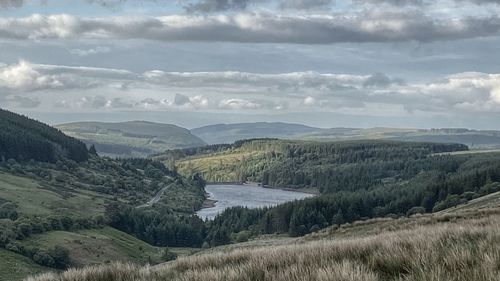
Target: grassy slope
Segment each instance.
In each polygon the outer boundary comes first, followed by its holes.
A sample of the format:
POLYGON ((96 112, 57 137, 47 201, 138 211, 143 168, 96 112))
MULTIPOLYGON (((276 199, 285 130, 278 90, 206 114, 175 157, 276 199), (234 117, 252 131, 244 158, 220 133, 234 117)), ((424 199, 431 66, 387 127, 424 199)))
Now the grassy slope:
POLYGON ((100 281, 109 280, 109 276, 125 281, 196 280, 276 280, 280 281, 317 280, 379 281, 386 280, 410 281, 445 280, 464 281, 469 280, 497 280, 500 272, 500 205, 499 193, 470 203, 466 209, 454 208, 446 213, 419 216, 397 219, 376 219, 328 228, 302 238, 292 239, 282 239, 275 237, 234 245, 229 250, 227 246, 210 250, 199 255, 182 258, 172 263, 154 267, 140 267, 128 265, 119 265, 91 268, 65 274, 64 279, 50 274, 31 280, 42 281, 55 280, 74 281, 100 281), (480 203, 488 204, 489 208, 484 209, 480 203), (261 244, 267 240, 271 245, 261 244))
POLYGON ((22 279, 29 275, 50 271, 51 269, 40 266, 36 264, 28 258, 0 248, 0 267, 0 281, 17 281, 22 279))
POLYGON ((257 161, 264 156, 265 152, 263 151, 247 151, 233 150, 235 151, 224 152, 207 155, 205 155, 190 157, 181 160, 176 163, 178 170, 181 174, 188 175, 196 171, 200 173, 210 182, 238 181, 238 175, 233 171, 232 167, 238 166, 241 163, 248 160, 257 161), (212 177, 208 176, 209 170, 212 177), (226 168, 230 167, 230 169, 226 168))
POLYGON ((192 147, 205 145, 205 142, 196 136, 191 134, 189 130, 174 125, 137 121, 132 122, 114 123, 90 122, 86 122, 63 124, 55 126, 68 135, 92 144, 95 143, 99 152, 111 155, 120 155, 123 153, 112 152, 98 144, 116 146, 117 151, 126 150, 131 150, 125 156, 143 156, 149 154, 161 152, 170 149, 192 147))
MULTIPOLYGON (((34 246, 42 249, 47 248, 51 248, 57 245, 67 248, 70 252, 71 259, 76 266, 90 265, 108 263, 111 261, 127 261, 144 264, 150 261, 154 263, 160 263, 164 248, 152 246, 132 236, 125 233, 109 227, 100 229, 82 230, 74 232, 56 231, 35 235, 25 240, 21 241, 21 245, 34 246)), ((172 252, 182 255, 188 254, 196 249, 180 248, 171 248, 172 252)))
POLYGON ((87 216, 94 214, 98 214, 103 212, 104 197, 90 191, 75 191, 61 194, 53 191, 45 184, 29 178, 22 177, 11 175, 0 171, 0 197, 15 203, 18 207, 21 213, 29 215, 46 215, 56 213, 66 214, 69 213, 87 216))

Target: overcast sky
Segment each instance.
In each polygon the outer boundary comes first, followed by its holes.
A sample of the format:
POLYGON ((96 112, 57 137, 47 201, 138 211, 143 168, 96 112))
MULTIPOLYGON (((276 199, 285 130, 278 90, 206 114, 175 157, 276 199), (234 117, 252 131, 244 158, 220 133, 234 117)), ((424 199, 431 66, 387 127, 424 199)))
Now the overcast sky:
POLYGON ((500 130, 500 0, 188 0, 0 0, 0 106, 53 124, 71 121, 94 120, 116 121, 131 120, 146 120, 177 124, 188 128, 215 123, 263 121, 286 121, 324 127, 462 127, 500 130))

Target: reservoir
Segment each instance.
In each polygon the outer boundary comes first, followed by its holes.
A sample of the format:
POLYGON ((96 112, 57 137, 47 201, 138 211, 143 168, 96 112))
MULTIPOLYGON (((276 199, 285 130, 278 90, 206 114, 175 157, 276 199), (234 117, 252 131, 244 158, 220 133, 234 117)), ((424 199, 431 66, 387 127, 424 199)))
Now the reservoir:
POLYGON ((236 206, 242 206, 250 208, 256 208, 269 206, 273 206, 290 201, 311 197, 315 195, 305 193, 278 189, 266 188, 258 186, 248 185, 238 185, 222 184, 218 185, 208 185, 204 188, 209 195, 207 199, 216 200, 215 207, 201 209, 196 214, 203 219, 213 219, 218 214, 228 208, 236 206))

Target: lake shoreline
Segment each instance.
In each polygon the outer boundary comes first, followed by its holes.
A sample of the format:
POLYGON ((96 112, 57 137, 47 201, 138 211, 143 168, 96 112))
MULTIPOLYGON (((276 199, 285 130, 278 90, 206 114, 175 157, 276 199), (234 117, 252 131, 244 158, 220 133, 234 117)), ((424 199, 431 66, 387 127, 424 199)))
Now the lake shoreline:
POLYGON ((205 184, 208 186, 209 185, 234 185, 249 186, 253 186, 271 189, 281 190, 286 191, 302 193, 310 194, 315 195, 319 195, 320 191, 313 189, 298 189, 282 187, 278 187, 266 185, 262 185, 261 183, 255 182, 210 182, 205 184))
POLYGON ((314 194, 302 192, 293 189, 275 188, 265 187, 261 186, 257 183, 237 184, 207 184, 205 192, 206 198, 201 209, 195 213, 203 220, 207 219, 212 220, 226 209, 234 207, 243 207, 253 209, 268 207, 272 207, 289 202, 315 196, 314 194))
POLYGON ((218 202, 217 200, 213 200, 213 199, 206 198, 202 204, 201 210, 202 209, 212 208, 215 207, 217 202, 218 202))

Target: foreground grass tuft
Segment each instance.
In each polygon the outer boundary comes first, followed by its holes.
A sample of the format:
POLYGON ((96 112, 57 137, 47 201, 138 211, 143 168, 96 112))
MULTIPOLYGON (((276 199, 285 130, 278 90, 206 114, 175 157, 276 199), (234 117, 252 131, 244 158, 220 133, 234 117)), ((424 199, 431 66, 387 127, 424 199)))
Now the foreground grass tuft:
POLYGON ((217 252, 209 254, 181 258, 174 262, 154 267, 141 267, 129 264, 114 264, 106 266, 98 266, 72 270, 59 274, 50 273, 28 279, 28 281, 161 281, 172 280, 187 281, 204 280, 251 281, 255 280, 294 281, 314 280, 321 281, 353 281, 357 280, 370 281, 392 280, 405 281, 451 280, 455 281, 484 280, 498 280, 500 273, 500 216, 496 211, 480 217, 475 216, 465 219, 452 221, 430 220, 435 223, 428 223, 428 218, 421 218, 427 222, 423 224, 415 223, 414 227, 349 238, 333 239, 326 237, 318 241, 311 241, 290 245, 261 248, 235 250, 227 253, 217 252))

